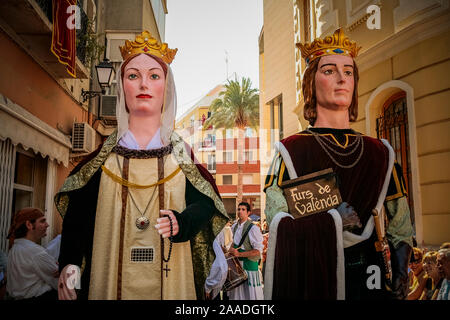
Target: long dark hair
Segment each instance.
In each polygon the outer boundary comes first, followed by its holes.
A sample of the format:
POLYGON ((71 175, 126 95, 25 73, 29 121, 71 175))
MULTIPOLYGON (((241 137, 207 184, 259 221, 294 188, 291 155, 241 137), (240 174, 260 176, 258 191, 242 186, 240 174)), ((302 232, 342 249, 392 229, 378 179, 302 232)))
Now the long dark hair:
MULTIPOLYGON (((317 119, 317 110, 316 105, 317 101, 316 96, 315 77, 317 72, 320 58, 311 62, 310 66, 305 70, 304 76, 302 82, 302 90, 304 101, 304 107, 303 112, 305 120, 309 122, 312 127, 317 119)), ((354 61, 354 73, 353 71, 354 79, 354 90, 351 103, 348 110, 349 114, 349 122, 356 122, 358 115, 358 86, 359 74, 357 66, 354 61)))

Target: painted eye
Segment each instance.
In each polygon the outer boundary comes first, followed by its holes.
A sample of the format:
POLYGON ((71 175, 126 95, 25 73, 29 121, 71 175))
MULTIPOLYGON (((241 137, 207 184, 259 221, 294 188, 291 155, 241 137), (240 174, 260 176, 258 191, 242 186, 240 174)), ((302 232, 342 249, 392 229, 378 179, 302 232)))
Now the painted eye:
POLYGON ((151 77, 153 80, 157 80, 160 79, 160 76, 156 74, 152 74, 151 77))
POLYGON ((329 75, 333 73, 333 70, 332 69, 328 69, 324 71, 324 74, 329 75))
POLYGON ((137 75, 135 74, 130 74, 128 77, 128 79, 132 80, 137 79, 137 75))
POLYGON ((353 72, 351 71, 345 71, 345 74, 348 76, 352 76, 353 74, 353 72))

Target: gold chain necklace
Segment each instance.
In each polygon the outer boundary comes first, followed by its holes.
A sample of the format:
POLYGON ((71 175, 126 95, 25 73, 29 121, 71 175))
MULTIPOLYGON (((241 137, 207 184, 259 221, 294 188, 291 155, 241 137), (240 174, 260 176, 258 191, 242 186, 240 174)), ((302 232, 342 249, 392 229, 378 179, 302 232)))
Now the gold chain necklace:
POLYGON ((319 134, 308 129, 307 132, 309 133, 315 138, 319 145, 326 153, 333 162, 339 167, 347 169, 352 168, 358 163, 362 156, 364 151, 364 141, 362 135, 358 134, 355 139, 348 147, 354 146, 349 152, 343 153, 337 151, 330 147, 326 142, 321 140, 325 140, 337 146, 339 146, 326 138, 322 138, 319 134), (357 158, 353 163, 349 165, 345 165, 339 162, 332 156, 331 152, 339 156, 349 156, 355 152, 361 144, 360 152, 357 158))

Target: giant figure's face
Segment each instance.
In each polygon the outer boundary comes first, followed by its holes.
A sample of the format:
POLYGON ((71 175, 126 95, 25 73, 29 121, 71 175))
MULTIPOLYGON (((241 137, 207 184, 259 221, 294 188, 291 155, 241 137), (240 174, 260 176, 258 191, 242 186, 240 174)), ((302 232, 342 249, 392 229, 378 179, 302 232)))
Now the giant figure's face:
POLYGON ((351 103, 354 90, 354 65, 352 57, 337 55, 322 56, 319 62, 317 71, 315 77, 316 100, 318 105, 324 108, 335 110, 344 110, 348 109, 351 103))
POLYGON ((162 106, 164 101, 165 75, 162 66, 153 58, 145 54, 141 54, 129 61, 125 68, 123 78, 123 84, 126 104, 129 110, 130 116, 144 117, 161 115, 162 106))

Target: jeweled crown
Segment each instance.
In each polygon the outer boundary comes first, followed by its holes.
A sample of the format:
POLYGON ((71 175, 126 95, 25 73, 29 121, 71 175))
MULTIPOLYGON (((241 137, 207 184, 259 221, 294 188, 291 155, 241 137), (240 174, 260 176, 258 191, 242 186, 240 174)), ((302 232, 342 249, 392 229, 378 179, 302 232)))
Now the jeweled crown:
POLYGON ((159 43, 157 39, 153 38, 149 31, 143 31, 141 34, 136 36, 135 41, 132 42, 126 39, 124 46, 119 46, 124 61, 128 59, 130 56, 141 53, 147 53, 155 56, 160 58, 169 65, 172 62, 175 56, 178 49, 169 49, 167 43, 159 43))
POLYGON ((348 37, 345 36, 344 32, 341 28, 336 30, 332 36, 328 36, 323 39, 317 38, 311 43, 307 43, 303 44, 299 43, 296 44, 301 51, 302 56, 305 60, 308 66, 312 61, 322 56, 329 55, 342 55, 349 56, 355 59, 361 47, 358 47, 355 41, 351 41, 348 37))

